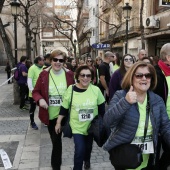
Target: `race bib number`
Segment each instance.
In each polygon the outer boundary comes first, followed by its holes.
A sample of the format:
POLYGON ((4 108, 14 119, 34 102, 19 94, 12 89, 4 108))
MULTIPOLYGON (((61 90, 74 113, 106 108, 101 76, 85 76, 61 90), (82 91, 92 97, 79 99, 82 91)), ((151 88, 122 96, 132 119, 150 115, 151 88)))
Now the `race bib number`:
POLYGON ((154 153, 153 141, 149 141, 151 142, 137 143, 133 143, 131 144, 136 144, 137 145, 143 150, 143 154, 147 154, 154 153))
POLYGON ((49 106, 61 106, 62 102, 62 96, 56 95, 54 96, 50 96, 49 99, 49 106))
POLYGON ((91 120, 93 120, 93 109, 82 109, 80 110, 79 111, 79 121, 81 122, 91 120))

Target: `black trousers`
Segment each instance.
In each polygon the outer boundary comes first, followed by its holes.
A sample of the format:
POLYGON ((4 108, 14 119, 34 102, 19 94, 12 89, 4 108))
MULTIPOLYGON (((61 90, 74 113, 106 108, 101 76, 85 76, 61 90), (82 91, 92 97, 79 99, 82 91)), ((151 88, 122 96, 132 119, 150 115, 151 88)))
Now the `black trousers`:
POLYGON ((20 108, 23 108, 25 104, 25 97, 27 93, 27 90, 28 88, 26 84, 19 84, 20 90, 20 108))
POLYGON ((61 137, 62 133, 56 134, 55 129, 55 127, 57 119, 54 119, 49 121, 48 129, 52 143, 52 148, 51 161, 51 165, 53 169, 54 170, 60 170, 61 165, 62 161, 62 142, 61 137))
POLYGON ((170 150, 168 146, 162 138, 161 141, 161 142, 163 150, 164 151, 159 161, 159 169, 162 170, 167 170, 167 168, 170 164, 170 150))
POLYGON ((32 97, 28 98, 30 99, 30 110, 29 111, 31 124, 32 123, 34 122, 34 114, 36 107, 36 103, 32 97))
MULTIPOLYGON (((9 79, 11 76, 11 72, 7 72, 7 79, 9 79)), ((8 80, 8 85, 9 83, 10 85, 10 80, 8 80)))

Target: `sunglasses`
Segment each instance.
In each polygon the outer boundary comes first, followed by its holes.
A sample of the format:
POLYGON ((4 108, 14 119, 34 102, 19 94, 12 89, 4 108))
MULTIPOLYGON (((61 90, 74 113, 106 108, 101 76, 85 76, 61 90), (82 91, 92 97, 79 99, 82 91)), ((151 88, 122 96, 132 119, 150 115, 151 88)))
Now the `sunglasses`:
POLYGON ((59 60, 60 63, 64 63, 64 59, 60 59, 54 58, 53 59, 52 58, 53 62, 58 62, 59 60))
POLYGON ((92 62, 92 60, 87 60, 87 62, 92 62))
POLYGON ((133 59, 131 58, 125 58, 124 61, 126 62, 131 61, 129 62, 133 62, 133 59))
POLYGON ((90 78, 91 78, 91 74, 80 74, 80 77, 85 78, 85 77, 90 78))
POLYGON ((142 79, 143 77, 144 75, 146 79, 151 79, 152 77, 153 76, 149 73, 144 74, 140 73, 137 73, 136 75, 135 73, 135 77, 138 79, 142 79))

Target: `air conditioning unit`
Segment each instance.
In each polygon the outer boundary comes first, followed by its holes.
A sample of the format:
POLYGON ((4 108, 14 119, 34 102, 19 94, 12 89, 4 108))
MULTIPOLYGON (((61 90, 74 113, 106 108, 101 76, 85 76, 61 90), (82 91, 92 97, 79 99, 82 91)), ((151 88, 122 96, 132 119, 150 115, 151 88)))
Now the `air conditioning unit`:
POLYGON ((154 15, 149 17, 146 19, 146 28, 160 28, 160 21, 158 17, 154 15))

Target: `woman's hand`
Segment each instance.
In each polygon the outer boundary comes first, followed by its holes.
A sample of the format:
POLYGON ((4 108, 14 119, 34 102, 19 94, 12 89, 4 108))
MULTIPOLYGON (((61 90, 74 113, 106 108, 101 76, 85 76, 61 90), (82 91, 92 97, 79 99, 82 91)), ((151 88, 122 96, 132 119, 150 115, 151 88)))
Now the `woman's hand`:
POLYGON ((48 106, 45 100, 44 99, 40 99, 39 102, 39 106, 45 109, 48 109, 48 106))
POLYGON ((57 123, 55 127, 55 130, 56 134, 62 133, 61 132, 61 124, 57 123))
POLYGON ((125 97, 126 100, 131 104, 133 104, 137 102, 137 95, 135 91, 133 91, 133 86, 131 86, 128 92, 125 97))

